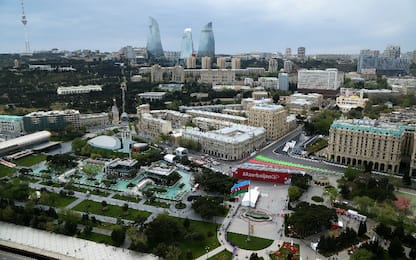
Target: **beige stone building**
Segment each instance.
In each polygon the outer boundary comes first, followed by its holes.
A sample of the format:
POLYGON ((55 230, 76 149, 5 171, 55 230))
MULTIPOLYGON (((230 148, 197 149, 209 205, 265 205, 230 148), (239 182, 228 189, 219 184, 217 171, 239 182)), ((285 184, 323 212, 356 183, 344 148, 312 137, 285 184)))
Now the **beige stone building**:
POLYGON ((341 88, 340 93, 340 97, 339 95, 336 99, 336 103, 342 112, 348 112, 352 109, 360 107, 360 108, 364 108, 368 99, 369 98, 364 98, 364 94, 363 91, 359 90, 345 88, 341 88))
POLYGON ((369 120, 355 119, 353 120, 336 120, 331 126, 329 133, 328 159, 337 163, 354 166, 363 166, 371 169, 375 171, 393 173, 397 174, 405 168, 409 167, 413 169, 415 165, 415 126, 404 126, 399 124, 385 123, 374 120, 369 120))
POLYGON ((240 69, 241 67, 241 62, 240 58, 234 57, 231 60, 231 68, 234 69, 240 69))
POLYGON ((247 124, 247 118, 239 116, 230 115, 228 114, 218 113, 206 111, 198 110, 187 110, 186 113, 195 117, 203 117, 207 118, 220 120, 239 124, 247 124))
POLYGON ((173 130, 171 122, 166 120, 154 117, 150 114, 149 104, 144 104, 146 105, 142 105, 137 108, 138 124, 138 129, 147 135, 153 138, 157 138, 162 134, 168 135, 173 130))
POLYGON ((201 58, 201 68, 204 69, 211 69, 211 57, 205 56, 201 58))
POLYGON ((231 124, 230 126, 216 130, 203 132, 196 128, 186 128, 182 134, 182 138, 195 141, 201 144, 202 152, 208 154, 215 156, 223 160, 240 160, 250 155, 251 153, 264 146, 266 138, 265 129, 260 127, 253 127, 245 125, 231 124))
POLYGON ((287 113, 285 109, 281 105, 267 104, 261 103, 263 104, 259 104, 252 106, 249 110, 249 115, 248 119, 249 125, 259 127, 264 127, 266 130, 266 138, 273 140, 277 139, 282 136, 287 132, 287 113))
POLYGON ((218 69, 226 69, 226 58, 224 57, 217 57, 217 61, 216 64, 218 69))

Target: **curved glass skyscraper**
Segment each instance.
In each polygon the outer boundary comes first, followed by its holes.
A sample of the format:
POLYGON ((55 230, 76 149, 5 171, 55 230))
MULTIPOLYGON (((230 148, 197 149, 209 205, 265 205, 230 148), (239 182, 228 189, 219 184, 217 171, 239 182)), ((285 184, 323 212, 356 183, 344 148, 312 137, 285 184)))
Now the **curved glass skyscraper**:
POLYGON ((149 18, 150 23, 149 26, 149 31, 147 41, 147 50, 150 58, 159 58, 164 57, 164 54, 161 42, 159 27, 158 23, 154 18, 150 17, 149 18))
POLYGON ((191 28, 186 28, 182 37, 180 59, 186 59, 193 54, 194 49, 193 46, 192 32, 191 28))
POLYGON ((198 57, 208 56, 212 58, 213 59, 215 55, 215 43, 213 31, 212 26, 212 22, 209 22, 209 23, 205 25, 201 31, 198 53, 198 57))

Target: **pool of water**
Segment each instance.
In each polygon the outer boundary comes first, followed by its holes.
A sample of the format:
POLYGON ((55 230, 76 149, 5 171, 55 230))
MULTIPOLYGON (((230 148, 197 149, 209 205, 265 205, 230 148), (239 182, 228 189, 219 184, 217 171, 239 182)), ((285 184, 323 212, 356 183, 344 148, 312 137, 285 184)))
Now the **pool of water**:
POLYGON ((155 196, 162 199, 173 200, 181 200, 185 194, 186 194, 191 191, 192 187, 190 183, 190 180, 191 174, 181 170, 177 170, 177 171, 181 176, 182 177, 175 185, 171 186, 166 186, 150 185, 145 188, 145 189, 154 188, 161 188, 161 187, 167 190, 167 192, 161 193, 155 192, 155 196), (181 184, 184 184, 182 188, 180 188, 181 184))
POLYGON ((127 187, 130 183, 134 183, 132 184, 137 185, 144 177, 144 175, 142 174, 140 174, 134 178, 130 180, 120 180, 115 184, 110 187, 111 189, 124 192, 127 191, 129 191, 133 188, 131 187, 127 187))

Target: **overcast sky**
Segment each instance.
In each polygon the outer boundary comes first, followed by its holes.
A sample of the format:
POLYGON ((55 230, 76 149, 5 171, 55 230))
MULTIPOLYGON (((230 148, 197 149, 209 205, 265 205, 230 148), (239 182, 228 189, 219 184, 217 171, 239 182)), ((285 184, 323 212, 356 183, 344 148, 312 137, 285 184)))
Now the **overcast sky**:
MULTIPOLYGON (((400 45, 403 51, 416 50, 416 0, 251 0, 95 0, 25 0, 25 8, 27 19, 30 44, 32 50, 47 50, 53 48, 64 50, 89 49, 105 51, 116 51, 127 45, 140 47, 146 45, 148 17, 152 15, 159 23, 164 50, 180 50, 181 38, 184 28, 190 27, 193 31, 194 47, 198 48, 200 30, 204 24, 212 21, 216 45, 216 53, 225 53, 232 54, 251 51, 282 52, 289 46, 294 53, 299 46, 306 46, 306 54, 327 53, 358 53, 360 49, 383 49, 390 44, 400 45)), ((0 53, 19 52, 24 51, 24 31, 21 22, 21 8, 19 0, 0 0, 0 53)))

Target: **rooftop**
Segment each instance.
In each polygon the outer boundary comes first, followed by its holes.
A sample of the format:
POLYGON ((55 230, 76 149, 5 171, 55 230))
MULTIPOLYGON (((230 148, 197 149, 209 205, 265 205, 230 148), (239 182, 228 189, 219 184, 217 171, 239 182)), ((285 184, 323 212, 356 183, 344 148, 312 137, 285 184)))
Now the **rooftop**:
POLYGON ((346 129, 356 131, 364 131, 377 134, 383 134, 395 136, 397 137, 402 135, 402 134, 407 128, 398 124, 392 124, 376 121, 378 120, 362 119, 350 119, 346 120, 337 120, 332 123, 331 128, 338 129, 346 129))
POLYGON ((23 119, 23 117, 22 116, 6 115, 0 115, 0 120, 11 121, 22 121, 23 119))
POLYGON ((274 104, 259 103, 252 107, 251 109, 261 110, 276 111, 284 109, 283 106, 274 104))
POLYGON ((238 143, 243 142, 252 138, 265 134, 265 129, 261 127, 254 127, 245 125, 237 124, 232 124, 231 126, 223 128, 218 130, 206 132, 202 132, 197 128, 189 128, 189 127, 185 129, 184 134, 190 134, 190 135, 203 137, 208 139, 217 140, 227 143, 238 143))
POLYGON ((45 116, 60 115, 79 114, 79 111, 77 110, 70 109, 66 110, 58 110, 46 111, 42 111, 32 112, 24 116, 27 117, 36 117, 45 116))

